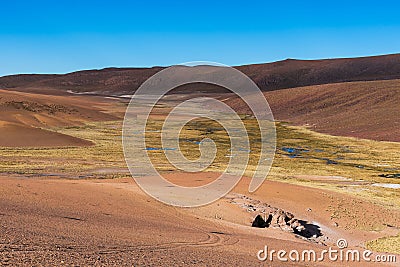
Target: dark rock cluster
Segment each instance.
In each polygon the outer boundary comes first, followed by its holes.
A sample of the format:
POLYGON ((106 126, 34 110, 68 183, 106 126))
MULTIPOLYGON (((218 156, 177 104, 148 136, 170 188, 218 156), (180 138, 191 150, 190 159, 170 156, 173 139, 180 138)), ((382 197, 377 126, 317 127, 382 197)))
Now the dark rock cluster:
MULTIPOLYGON (((286 232, 290 232, 301 238, 317 243, 323 244, 328 238, 322 234, 319 226, 313 223, 310 223, 304 220, 298 219, 290 212, 271 206, 270 205, 251 198, 245 195, 233 193, 225 197, 233 204, 239 205, 253 216, 252 227, 261 228, 271 228, 280 229, 286 232)), ((311 211, 310 207, 307 211, 311 211)))

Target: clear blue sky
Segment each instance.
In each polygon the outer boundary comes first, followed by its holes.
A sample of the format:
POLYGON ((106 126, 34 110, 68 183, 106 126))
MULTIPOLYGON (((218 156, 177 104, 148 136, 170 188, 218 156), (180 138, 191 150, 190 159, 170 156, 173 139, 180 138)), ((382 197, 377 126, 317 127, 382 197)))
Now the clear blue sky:
POLYGON ((400 4, 395 1, 246 1, 147 1, 74 1, 17 1, 2 1, 0 8, 0 75, 20 73, 63 73, 77 70, 108 67, 168 65, 190 61, 213 61, 231 65, 266 62, 289 58, 307 59, 374 55, 400 52, 400 4))

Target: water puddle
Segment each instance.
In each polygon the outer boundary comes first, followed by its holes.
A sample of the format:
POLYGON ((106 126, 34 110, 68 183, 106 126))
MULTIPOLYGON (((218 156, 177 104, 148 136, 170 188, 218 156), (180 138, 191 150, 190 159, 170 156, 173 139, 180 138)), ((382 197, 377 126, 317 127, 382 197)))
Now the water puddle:
POLYGON ((144 149, 147 151, 167 151, 176 150, 176 148, 167 148, 169 147, 163 148, 147 147, 144 149))
POLYGON ((396 184, 382 183, 376 183, 371 185, 373 186, 386 188, 395 189, 400 189, 400 184, 396 184))

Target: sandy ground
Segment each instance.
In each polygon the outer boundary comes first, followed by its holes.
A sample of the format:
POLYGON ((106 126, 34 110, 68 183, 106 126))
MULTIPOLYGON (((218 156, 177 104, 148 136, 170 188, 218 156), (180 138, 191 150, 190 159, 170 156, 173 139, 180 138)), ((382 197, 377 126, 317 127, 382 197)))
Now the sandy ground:
MULTIPOLYGON (((229 203, 226 198, 204 207, 193 209, 184 209, 167 206, 145 195, 131 179, 97 180, 34 179, 28 179, 20 176, 8 177, 0 176, 0 222, 1 227, 0 244, 0 264, 9 266, 22 265, 29 266, 36 265, 79 266, 106 265, 135 266, 184 266, 188 265, 209 266, 260 266, 280 266, 285 265, 277 260, 264 262, 257 261, 256 253, 266 245, 272 249, 300 250, 313 249, 320 251, 326 247, 297 238, 291 233, 287 233, 277 229, 250 228, 251 215, 236 205, 229 203)), ((343 197, 338 194, 281 183, 268 181, 254 194, 249 196, 292 211, 298 218, 320 220, 323 230, 333 238, 340 236, 348 239, 350 246, 359 246, 362 241, 371 237, 356 231, 350 233, 341 229, 340 224, 345 223, 340 221, 337 230, 330 226, 323 212, 328 194, 332 196, 334 200, 343 197), (306 210, 311 207, 312 213, 306 210)), ((287 265, 328 266, 343 266, 343 263, 327 262, 312 263, 286 263, 287 265)), ((191 179, 207 181, 215 178, 217 174, 195 174, 191 179)), ((240 193, 246 190, 249 180, 244 178, 233 192, 240 193)), ((168 179, 177 182, 189 176, 181 174, 170 174, 168 179)), ((373 210, 375 206, 365 203, 366 207, 373 210)))
POLYGON ((39 146, 48 147, 75 146, 89 146, 94 144, 90 141, 89 141, 78 138, 55 132, 33 127, 18 125, 20 124, 8 123, 0 123, 1 133, 0 146, 5 147, 35 147, 39 146))

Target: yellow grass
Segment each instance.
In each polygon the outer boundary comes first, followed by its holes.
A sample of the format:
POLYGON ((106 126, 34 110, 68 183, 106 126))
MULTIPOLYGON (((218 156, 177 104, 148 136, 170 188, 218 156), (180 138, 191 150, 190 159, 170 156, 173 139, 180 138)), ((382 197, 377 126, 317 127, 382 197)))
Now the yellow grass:
POLYGON ((400 254, 400 235, 396 235, 398 236, 380 238, 372 241, 367 242, 367 248, 375 251, 384 252, 388 252, 400 254))

